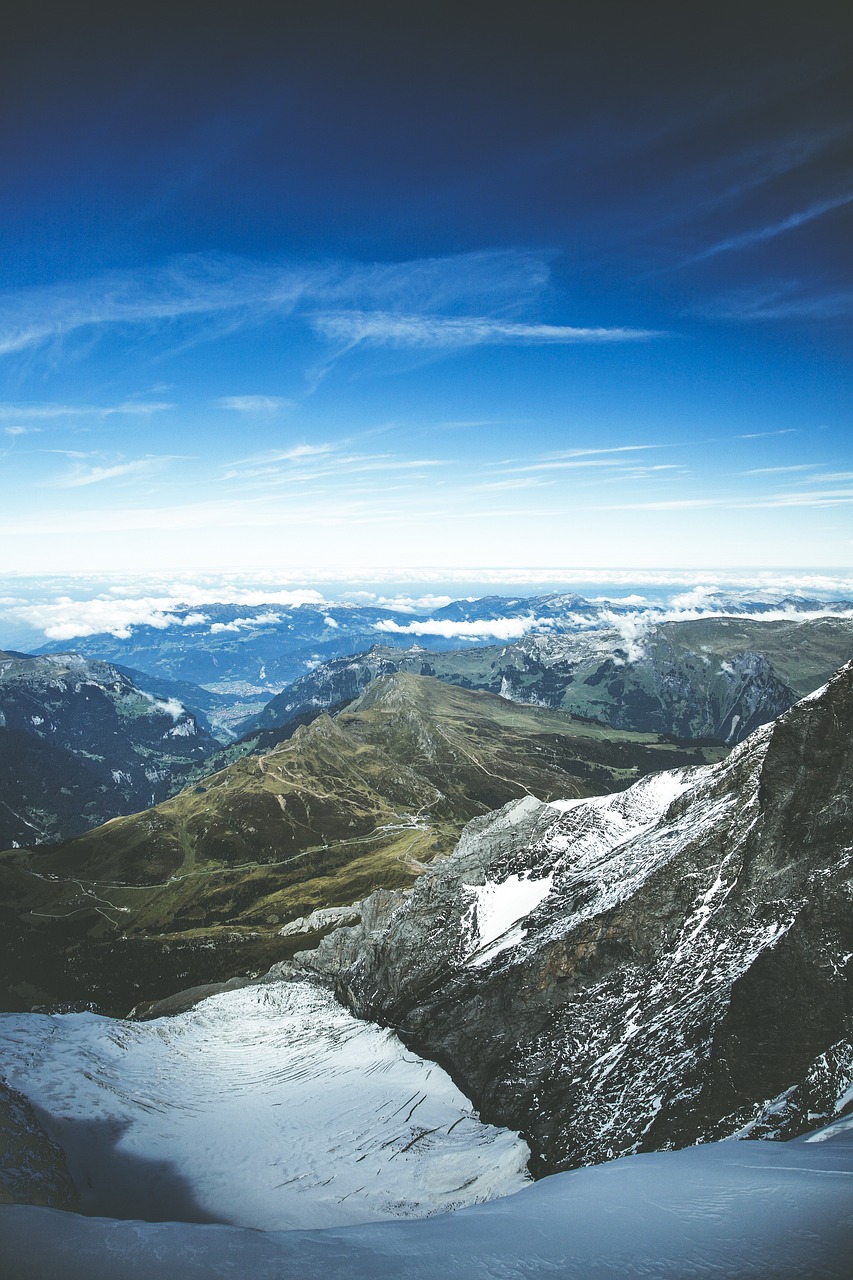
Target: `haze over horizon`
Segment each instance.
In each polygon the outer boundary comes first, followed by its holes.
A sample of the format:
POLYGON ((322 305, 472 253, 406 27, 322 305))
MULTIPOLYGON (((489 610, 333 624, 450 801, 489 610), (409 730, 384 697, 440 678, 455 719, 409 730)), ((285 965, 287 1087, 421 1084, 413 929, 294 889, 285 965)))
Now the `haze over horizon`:
POLYGON ((2 568, 13 574, 273 573, 332 578, 347 565, 414 576, 422 565, 515 571, 649 570, 843 569, 851 564, 853 483, 849 389, 852 17, 844 4, 626 4, 446 5, 178 6, 178 13, 11 4, 3 66, 6 100, 0 137, 7 176, 0 207, 6 253, 0 308, 0 451, 3 461, 2 568))

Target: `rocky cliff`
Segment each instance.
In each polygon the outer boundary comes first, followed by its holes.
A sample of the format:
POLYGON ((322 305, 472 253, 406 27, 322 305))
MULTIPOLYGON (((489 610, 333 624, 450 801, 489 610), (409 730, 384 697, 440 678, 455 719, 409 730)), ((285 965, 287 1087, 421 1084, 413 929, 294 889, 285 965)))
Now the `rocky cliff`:
POLYGON ((409 892, 382 892, 366 900, 361 923, 329 934, 315 951, 296 956, 296 973, 334 984, 341 999, 358 1014, 398 1028, 414 1045, 449 1068, 486 1118, 524 1131, 539 1173, 732 1135, 792 1137, 850 1105, 853 1098, 853 843, 851 769, 853 762, 853 663, 822 689, 752 735, 721 764, 659 773, 616 795, 549 805, 527 797, 468 824, 455 854, 423 875, 409 892))

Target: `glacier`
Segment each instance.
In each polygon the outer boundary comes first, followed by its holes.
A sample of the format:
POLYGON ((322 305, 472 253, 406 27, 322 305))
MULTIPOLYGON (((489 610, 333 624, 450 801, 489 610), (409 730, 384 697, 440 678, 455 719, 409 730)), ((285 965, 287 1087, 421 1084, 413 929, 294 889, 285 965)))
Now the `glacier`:
POLYGON ((142 1023, 114 1020, 93 1013, 0 1015, 0 1076, 29 1100, 49 1137, 63 1149, 86 1215, 215 1221, 264 1230, 337 1226, 400 1216, 415 1217, 466 1206, 520 1189, 527 1181, 528 1146, 515 1132, 480 1123, 468 1100, 439 1067, 406 1049, 394 1033, 358 1020, 325 991, 304 983, 277 983, 222 993, 177 1016, 142 1023))

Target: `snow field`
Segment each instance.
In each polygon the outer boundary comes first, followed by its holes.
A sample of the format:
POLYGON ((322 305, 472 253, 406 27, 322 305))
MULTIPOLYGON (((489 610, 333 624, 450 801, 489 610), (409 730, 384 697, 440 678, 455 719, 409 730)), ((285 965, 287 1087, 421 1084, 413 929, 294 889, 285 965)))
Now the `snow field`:
POLYGON ((407 1051, 394 1033, 355 1019, 326 992, 302 983, 276 983, 217 995, 181 1016, 144 1023, 115 1021, 92 1014, 0 1016, 0 1073, 32 1102, 52 1139, 64 1148, 86 1215, 222 1223, 269 1230, 337 1226, 386 1218, 424 1216, 505 1195, 526 1185, 529 1150, 516 1133, 481 1124, 468 1101, 440 1068, 407 1051))

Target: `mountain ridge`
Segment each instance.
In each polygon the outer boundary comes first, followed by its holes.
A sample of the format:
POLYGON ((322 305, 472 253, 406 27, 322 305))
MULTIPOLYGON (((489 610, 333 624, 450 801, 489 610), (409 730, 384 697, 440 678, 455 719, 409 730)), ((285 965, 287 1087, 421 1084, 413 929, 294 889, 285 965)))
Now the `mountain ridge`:
POLYGON ((380 893, 363 905, 361 922, 337 929, 276 974, 314 975, 360 1016, 393 1026, 419 1051, 442 1062, 490 1121, 518 1128, 531 1144, 538 1173, 733 1135, 792 1137, 848 1108, 853 1078, 851 851, 849 836, 853 663, 816 693, 752 734, 727 760, 686 773, 656 775, 608 797, 547 806, 526 798, 468 825, 453 856, 427 871, 407 893, 380 893))
POLYGON ((241 725, 244 735, 284 727, 293 719, 355 698, 373 678, 403 669, 470 688, 482 688, 512 700, 560 708, 619 728, 668 733, 678 737, 739 742, 758 724, 769 721, 824 681, 853 654, 853 621, 836 617, 794 622, 722 617, 657 624, 628 634, 614 626, 562 635, 530 635, 512 644, 436 652, 417 646, 406 652, 376 644, 364 654, 344 656, 307 673, 270 701, 261 713, 241 725))
POLYGON ((322 715, 266 755, 246 755, 151 810, 117 819, 53 850, 4 854, 0 861, 0 883, 7 908, 6 968, 11 988, 30 981, 46 992, 38 1004, 111 989, 108 1007, 123 1012, 141 999, 171 994, 155 975, 159 964, 174 990, 268 966, 307 941, 279 937, 278 928, 321 909, 349 905, 380 885, 391 888, 410 883, 436 855, 450 853, 466 820, 534 790, 547 796, 582 795, 618 788, 667 764, 687 764, 718 757, 721 749, 685 745, 575 720, 565 712, 515 704, 483 691, 470 691, 404 673, 384 680, 357 705, 330 717, 322 715), (71 956, 60 974, 47 961, 53 953, 71 956), (135 948, 141 957, 135 970, 129 959, 135 948))
POLYGON ((181 787, 180 776, 221 746, 202 723, 175 698, 161 698, 141 688, 114 666, 72 653, 37 656, 2 651, 0 665, 0 845, 49 842, 79 834, 118 814, 129 813, 165 797, 181 787))

